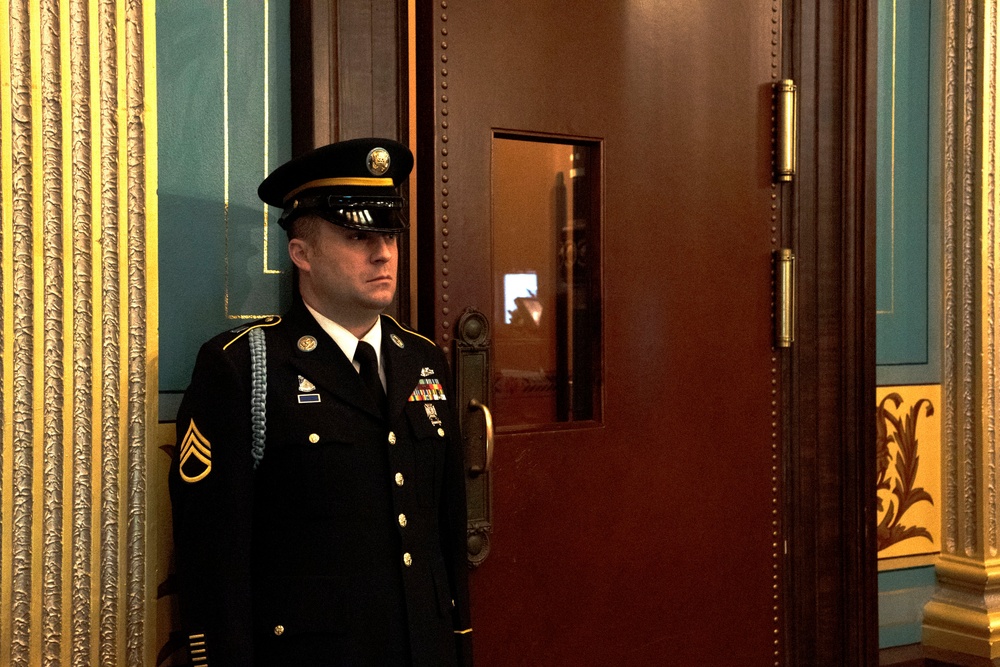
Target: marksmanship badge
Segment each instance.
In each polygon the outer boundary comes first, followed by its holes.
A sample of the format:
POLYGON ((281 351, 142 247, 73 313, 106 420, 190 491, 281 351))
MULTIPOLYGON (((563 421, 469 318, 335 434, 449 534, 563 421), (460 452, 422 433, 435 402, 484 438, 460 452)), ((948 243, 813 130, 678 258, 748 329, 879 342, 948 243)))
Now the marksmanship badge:
POLYGON ((425 403, 424 405, 425 411, 431 424, 435 426, 441 426, 442 423, 439 417, 437 412, 436 407, 433 403, 425 403))

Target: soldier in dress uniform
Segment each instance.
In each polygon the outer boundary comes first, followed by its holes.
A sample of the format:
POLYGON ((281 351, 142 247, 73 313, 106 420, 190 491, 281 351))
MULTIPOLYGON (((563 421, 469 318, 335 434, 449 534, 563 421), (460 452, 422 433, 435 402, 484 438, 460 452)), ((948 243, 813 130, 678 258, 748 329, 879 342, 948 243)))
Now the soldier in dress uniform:
POLYGON ((399 665, 438 667, 472 663, 467 589, 465 471, 446 357, 432 342, 382 314, 395 295, 398 234, 407 228, 397 187, 409 174, 414 160, 408 148, 388 139, 361 139, 330 144, 279 166, 258 188, 260 198, 284 210, 280 223, 289 233, 288 251, 298 273, 298 293, 291 311, 219 335, 202 346, 177 419, 178 453, 169 473, 182 621, 193 665, 216 667, 352 666, 399 665))

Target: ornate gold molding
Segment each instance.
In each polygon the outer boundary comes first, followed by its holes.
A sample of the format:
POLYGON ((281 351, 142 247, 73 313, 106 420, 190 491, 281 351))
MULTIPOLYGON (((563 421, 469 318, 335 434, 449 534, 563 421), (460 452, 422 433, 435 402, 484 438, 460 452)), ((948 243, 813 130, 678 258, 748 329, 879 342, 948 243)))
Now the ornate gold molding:
POLYGON ((982 2, 949 0, 943 5, 944 37, 942 152, 942 213, 944 282, 943 449, 942 557, 936 566, 939 587, 924 611, 923 642, 932 651, 956 652, 991 659, 1000 658, 1000 513, 997 426, 998 411, 997 376, 997 319, 996 286, 1000 276, 997 265, 996 186, 997 164, 997 0, 982 2))
POLYGON ((995 52, 995 3, 969 3, 947 2, 946 7, 946 48, 944 78, 943 174, 944 326, 945 479, 946 483, 943 550, 947 553, 972 557, 997 554, 996 494, 993 484, 977 485, 978 472, 996 474, 995 466, 990 459, 979 470, 980 453, 995 452, 995 392, 992 381, 995 375, 995 316, 992 302, 995 262, 993 247, 995 238, 993 128, 996 102, 994 86, 982 84, 995 75, 995 67, 987 64, 995 52))
POLYGON ((0 77, 5 98, 0 100, 0 337, 0 408, 3 412, 0 469, 0 664, 16 667, 39 664, 100 665, 151 664, 152 652, 146 641, 151 596, 147 572, 147 453, 156 382, 155 198, 155 138, 153 4, 135 0, 12 0, 0 15, 0 77))

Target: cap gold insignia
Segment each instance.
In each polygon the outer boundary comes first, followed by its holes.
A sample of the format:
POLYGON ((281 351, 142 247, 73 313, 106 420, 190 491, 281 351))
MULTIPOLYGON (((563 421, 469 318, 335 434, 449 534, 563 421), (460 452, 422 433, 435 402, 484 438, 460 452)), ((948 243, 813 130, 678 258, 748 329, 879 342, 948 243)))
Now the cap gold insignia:
POLYGON ((300 375, 298 377, 298 391, 304 393, 313 392, 317 387, 307 379, 300 375))
POLYGON ((318 343, 315 337, 308 335, 300 338, 297 343, 298 349, 304 352, 310 352, 316 349, 318 345, 318 343))
POLYGON ((404 348, 404 344, 403 341, 396 335, 391 333, 390 338, 395 345, 400 348, 404 348))
POLYGON ((182 479, 189 483, 195 483, 207 477, 211 471, 212 466, 211 457, 211 442, 200 433, 192 419, 181 445, 180 451, 179 470, 182 479))
POLYGON ((388 171, 390 164, 390 156, 387 150, 381 147, 375 147, 367 154, 367 167, 370 173, 375 176, 382 176, 388 171))

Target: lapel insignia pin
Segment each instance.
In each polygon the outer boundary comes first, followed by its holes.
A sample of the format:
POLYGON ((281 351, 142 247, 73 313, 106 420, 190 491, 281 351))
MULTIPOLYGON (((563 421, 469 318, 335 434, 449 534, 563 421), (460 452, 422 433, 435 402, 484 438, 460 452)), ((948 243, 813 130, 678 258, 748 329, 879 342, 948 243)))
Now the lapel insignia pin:
POLYGON ((396 334, 392 334, 391 333, 390 338, 395 345, 400 348, 404 348, 404 343, 396 334))
POLYGON ((312 392, 316 389, 315 385, 307 379, 300 375, 298 377, 298 391, 303 393, 307 393, 312 392))
POLYGON ((434 374, 434 370, 428 367, 425 367, 421 369, 420 373, 420 377, 428 377, 434 374))
POLYGON ((308 335, 300 338, 297 343, 298 349, 304 352, 310 352, 316 349, 318 345, 318 343, 315 337, 308 335))
POLYGON ((437 413, 436 406, 431 403, 425 403, 424 405, 425 411, 431 424, 435 426, 441 426, 442 423, 437 413))

